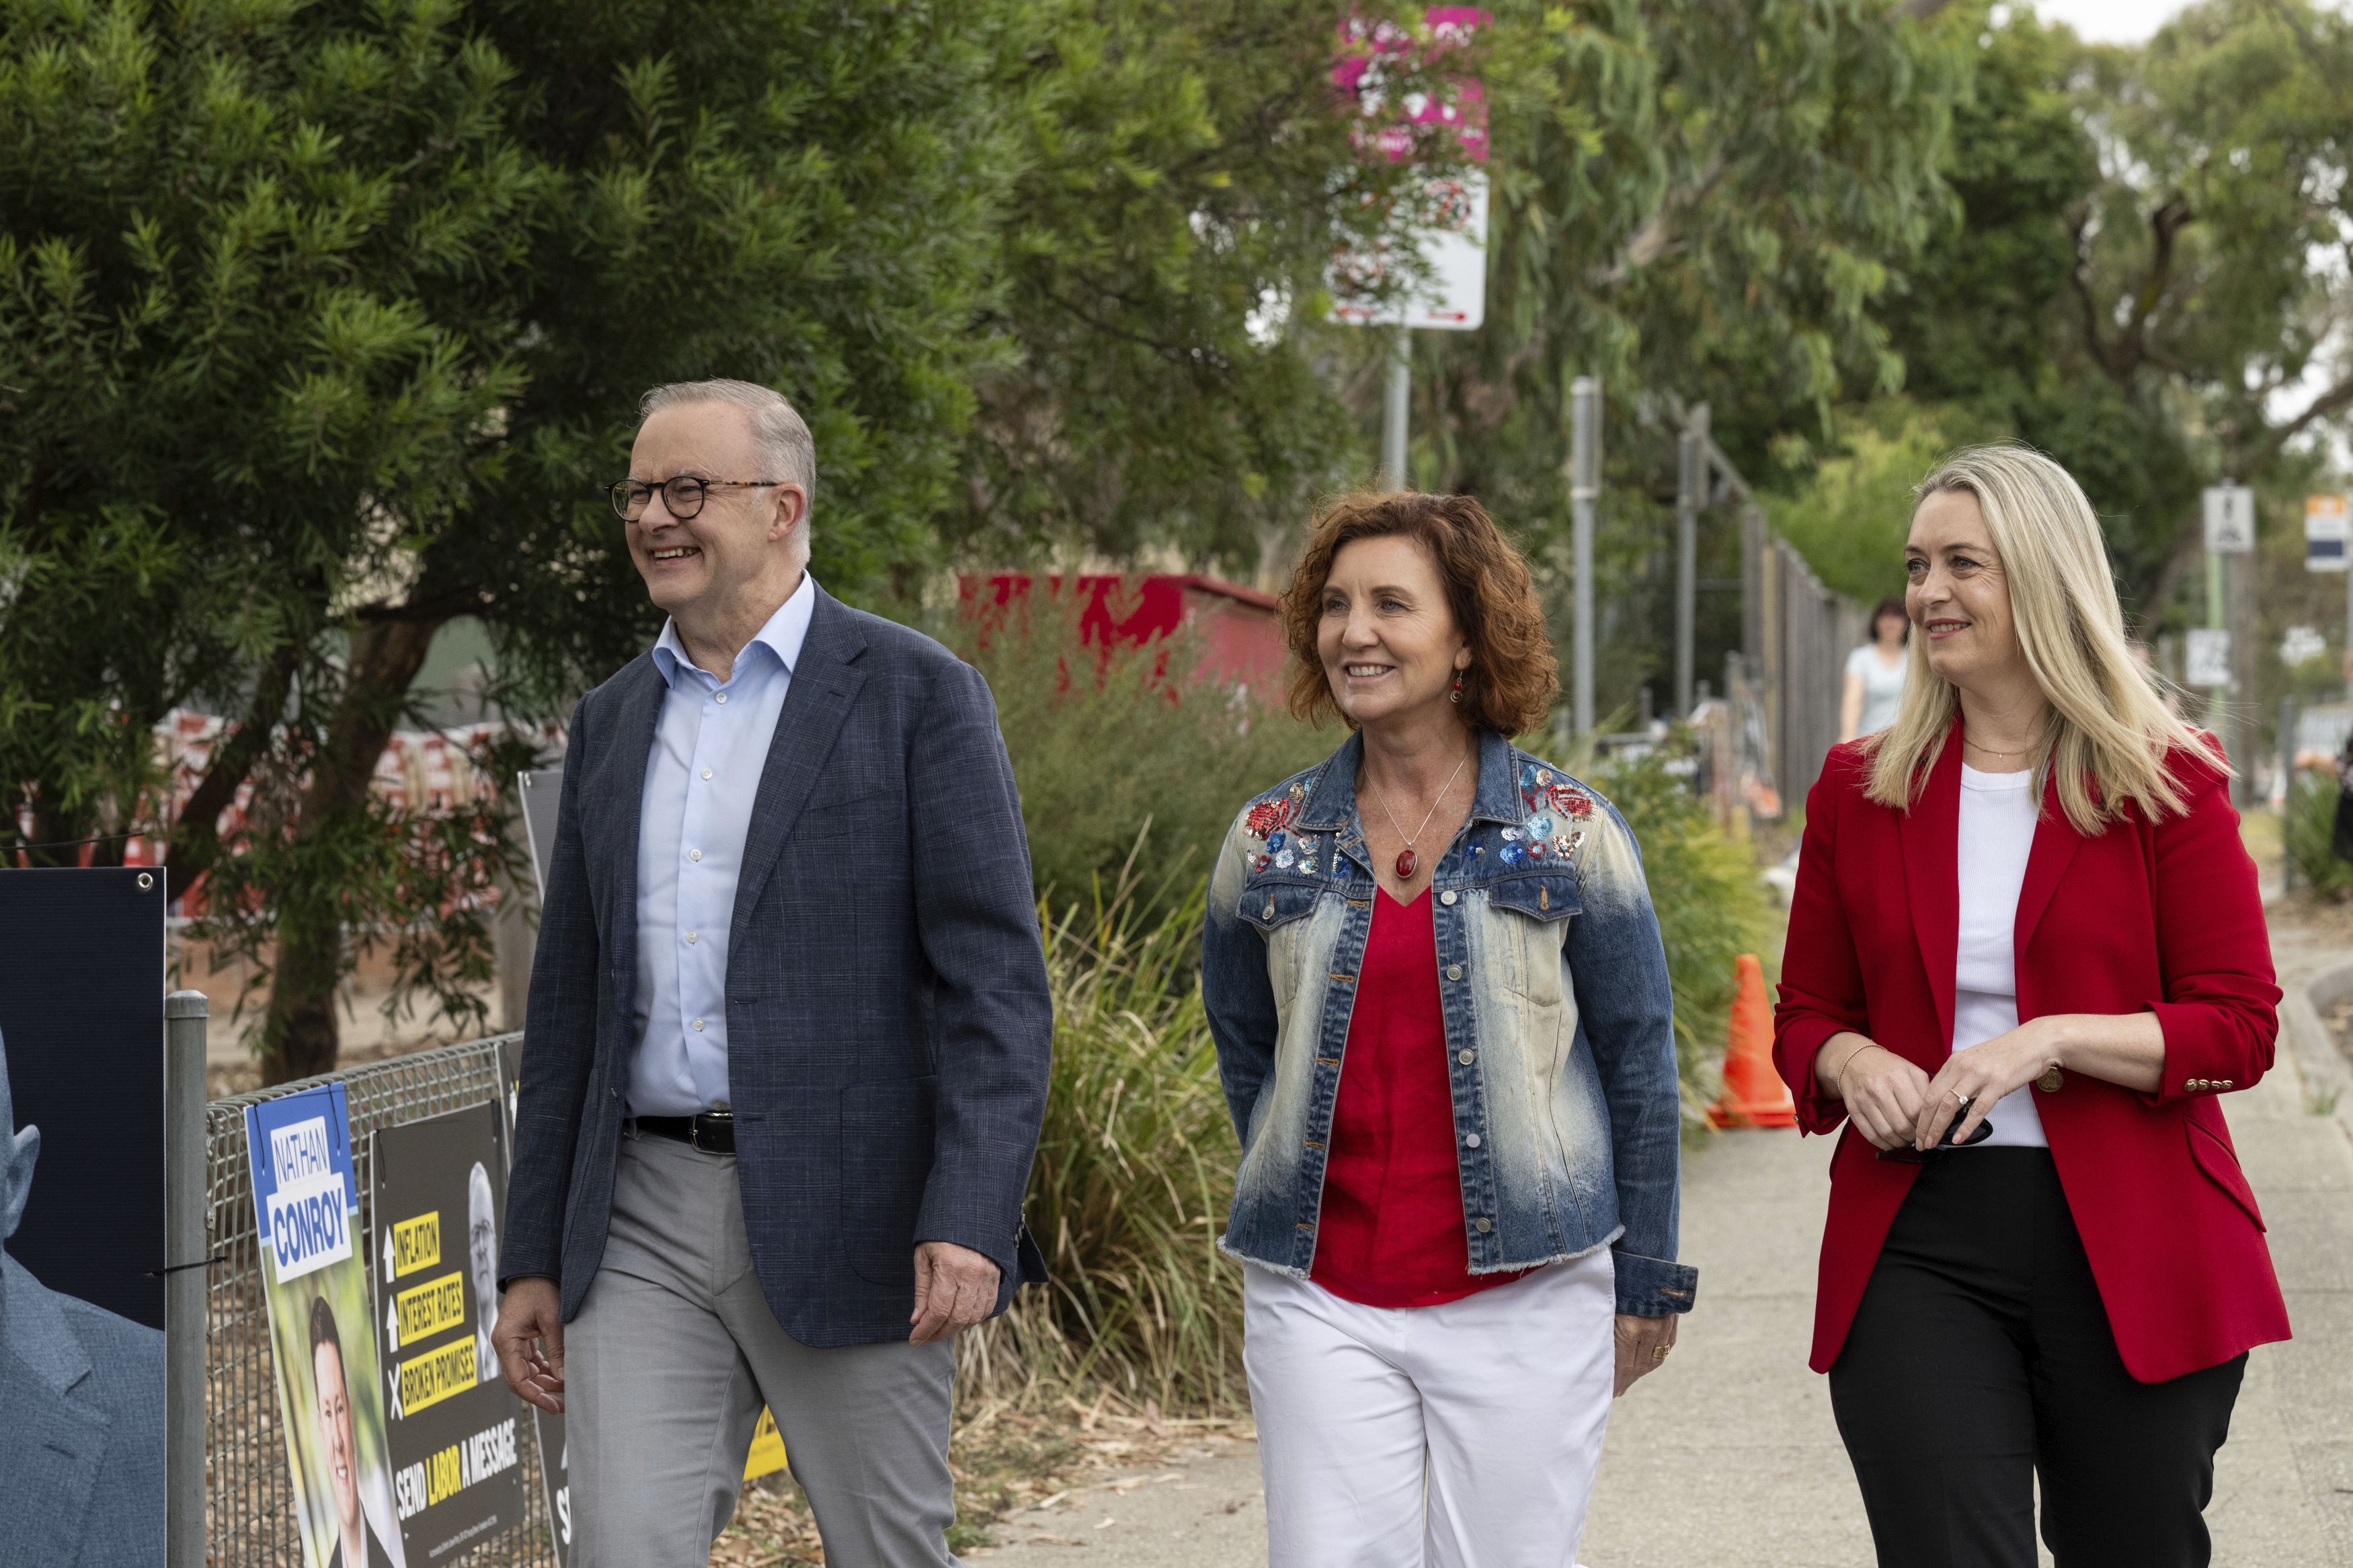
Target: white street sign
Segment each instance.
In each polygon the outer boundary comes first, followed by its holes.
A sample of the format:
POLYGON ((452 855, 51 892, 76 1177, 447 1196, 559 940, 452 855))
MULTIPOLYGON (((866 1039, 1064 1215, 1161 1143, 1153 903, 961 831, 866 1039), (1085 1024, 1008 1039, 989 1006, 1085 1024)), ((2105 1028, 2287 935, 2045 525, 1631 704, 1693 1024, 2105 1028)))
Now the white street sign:
POLYGON ((1335 266, 1335 282, 1355 292, 1377 289, 1390 268, 1389 247, 1409 246, 1418 251, 1427 276, 1405 296, 1382 306, 1336 300, 1331 316, 1342 323, 1461 331, 1476 330, 1483 321, 1489 184, 1483 169, 1469 168, 1431 183, 1430 191, 1441 216, 1438 224, 1389 242, 1373 255, 1350 255, 1335 266))
POLYGON ((2202 493, 2205 549, 2211 552, 2238 553, 2252 552, 2254 543, 2255 520, 2253 490, 2243 486, 2225 484, 2206 489, 2202 493))
POLYGON ((2280 651, 2283 663, 2290 668, 2296 668, 2307 660, 2327 651, 2327 639, 2314 627, 2304 626, 2291 626, 2284 633, 2280 651))
POLYGON ((2231 667, 2231 637, 2228 630, 2218 628, 2192 628, 2187 632, 2185 684, 2193 687, 2227 687, 2232 684, 2231 667))
POLYGON ((2307 569, 2316 572, 2347 573, 2348 567, 2348 533, 2353 533, 2348 525, 2348 498, 2342 495, 2315 495, 2306 497, 2305 528, 2307 569))

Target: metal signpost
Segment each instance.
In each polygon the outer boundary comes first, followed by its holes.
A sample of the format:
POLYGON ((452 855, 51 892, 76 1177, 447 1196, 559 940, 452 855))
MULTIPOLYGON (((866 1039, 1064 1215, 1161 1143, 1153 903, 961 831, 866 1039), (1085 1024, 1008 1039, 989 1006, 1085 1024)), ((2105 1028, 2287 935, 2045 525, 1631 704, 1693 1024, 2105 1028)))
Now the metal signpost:
POLYGON ((2190 636, 2191 683, 2210 688, 2210 721, 2220 733, 2237 775, 2233 799, 2244 805, 2253 761, 2244 704, 2232 701, 2231 693, 2242 683, 2235 676, 2250 647, 2242 622, 2245 593, 2230 591, 2242 586, 2225 557, 2250 554, 2255 546, 2255 514, 2253 491, 2227 479, 2202 492, 2204 541, 2207 555, 2208 625, 2201 662, 2200 637, 2194 630, 2190 636), (2221 679, 2200 680, 2199 674, 2216 675, 2219 662, 2221 679))
MULTIPOLYGON (((1436 97, 1405 100, 1407 124, 1451 126, 1472 166, 1431 180, 1428 192, 1438 216, 1435 224, 1390 238, 1375 255, 1342 257, 1335 264, 1333 320, 1387 329, 1393 334, 1384 395, 1379 484, 1386 489, 1407 489, 1412 330, 1474 331, 1483 324, 1488 188, 1483 164, 1487 149, 1482 89, 1477 79, 1456 79, 1451 101, 1436 97), (1384 302, 1361 299, 1390 279, 1392 254, 1415 255, 1423 279, 1384 302)), ((1423 41, 1388 24, 1349 23, 1370 49, 1344 56, 1333 68, 1334 85, 1355 95, 1365 115, 1378 113, 1386 101, 1383 60, 1423 48, 1423 41)), ((1467 45, 1484 14, 1470 7, 1430 7, 1422 18, 1430 47, 1440 50, 1467 45)), ((1411 153, 1411 134, 1393 127, 1370 139, 1394 162, 1411 153)))
POLYGON ((2343 645, 2349 676, 2353 674, 2353 571, 2348 571, 2348 545, 2353 545, 2353 514, 2349 514, 2348 498, 2343 495, 2314 495, 2306 497, 2305 526, 2307 571, 2341 574, 2347 578, 2346 637, 2343 645))

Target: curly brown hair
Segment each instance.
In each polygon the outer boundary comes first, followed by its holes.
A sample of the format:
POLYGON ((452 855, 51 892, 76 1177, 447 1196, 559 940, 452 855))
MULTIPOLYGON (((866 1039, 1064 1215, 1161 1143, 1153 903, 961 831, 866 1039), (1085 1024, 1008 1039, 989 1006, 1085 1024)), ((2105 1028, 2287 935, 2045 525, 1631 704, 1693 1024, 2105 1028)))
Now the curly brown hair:
POLYGON ((1327 681, 1317 646, 1323 593, 1338 550, 1356 540, 1402 536, 1420 542, 1438 568, 1456 625, 1462 628, 1472 659, 1462 679, 1461 715, 1473 728, 1512 736, 1535 731, 1546 721, 1558 689, 1557 668, 1527 562, 1475 500, 1466 496, 1403 491, 1344 495, 1324 510, 1282 597, 1282 615, 1293 665, 1287 679, 1288 709, 1297 717, 1317 724, 1340 710, 1327 681))

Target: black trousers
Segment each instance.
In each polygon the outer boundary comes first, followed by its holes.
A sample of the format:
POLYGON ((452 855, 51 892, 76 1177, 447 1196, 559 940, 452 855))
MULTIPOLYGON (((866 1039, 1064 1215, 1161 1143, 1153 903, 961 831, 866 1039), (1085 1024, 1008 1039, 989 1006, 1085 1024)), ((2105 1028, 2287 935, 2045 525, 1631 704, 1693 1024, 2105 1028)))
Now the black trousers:
POLYGON ((2246 1356, 2159 1384, 2139 1384, 2126 1371, 2049 1152, 2040 1149, 1983 1148, 1931 1154, 1894 1224, 1830 1382, 1835 1415, 1859 1480, 1882 1568, 2034 1568, 2034 1477, 2041 1478, 2043 1538, 2060 1568, 2205 1568, 2211 1550, 2201 1511, 2212 1495, 2213 1457, 2225 1439, 2246 1356))

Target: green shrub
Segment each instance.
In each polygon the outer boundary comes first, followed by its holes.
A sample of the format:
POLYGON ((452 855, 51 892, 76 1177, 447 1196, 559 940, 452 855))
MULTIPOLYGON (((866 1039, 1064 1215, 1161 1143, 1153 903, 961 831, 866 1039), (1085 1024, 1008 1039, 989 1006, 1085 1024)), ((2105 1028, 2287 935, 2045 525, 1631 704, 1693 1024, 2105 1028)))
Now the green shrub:
POLYGON ((1246 800, 1331 752, 1344 732, 1303 725, 1246 689, 1186 681, 1204 648, 1189 627, 1140 647, 1082 647, 1073 603, 1041 591, 998 621, 957 620, 932 630, 976 666, 990 685, 1019 791, 1037 889, 1057 913, 1087 905, 1097 881, 1128 887, 1137 917, 1155 921, 1181 900, 1189 883, 1206 878, 1224 835, 1246 800))
POLYGON ((1706 806, 1666 765, 1667 752, 1654 751, 1636 760, 1604 763, 1586 775, 1620 809, 1641 847, 1645 875, 1659 921, 1674 997, 1679 1069, 1687 1121, 1699 1121, 1702 1107, 1714 1092, 1736 988, 1734 960, 1742 952, 1761 952, 1773 923, 1770 901, 1748 847, 1727 838, 1706 806))
POLYGON ((1198 879, 1156 915, 1142 915, 1132 881, 1066 910, 1045 928, 1055 1020, 1054 1057, 1045 1122, 1028 1194, 1027 1217, 1054 1276, 1047 1289, 1021 1290, 1008 1314, 964 1336, 958 1395, 971 1410, 995 1404, 1027 1405, 1068 1394, 1092 1405, 1107 1392, 1135 1407, 1231 1409, 1241 1405, 1240 1265, 1220 1258, 1214 1244, 1227 1219, 1239 1150, 1219 1082, 1196 968, 1206 887, 1198 879))
POLYGON ((2341 901, 2353 897, 2353 864, 2336 857, 2331 844, 2340 789, 2337 779, 2326 773, 2311 772, 2299 774, 2289 809, 2284 813, 2284 849, 2302 884, 2319 898, 2341 901))

